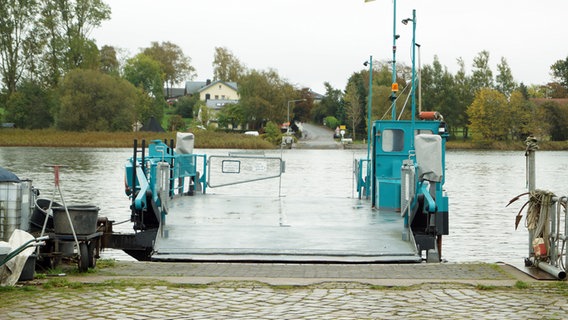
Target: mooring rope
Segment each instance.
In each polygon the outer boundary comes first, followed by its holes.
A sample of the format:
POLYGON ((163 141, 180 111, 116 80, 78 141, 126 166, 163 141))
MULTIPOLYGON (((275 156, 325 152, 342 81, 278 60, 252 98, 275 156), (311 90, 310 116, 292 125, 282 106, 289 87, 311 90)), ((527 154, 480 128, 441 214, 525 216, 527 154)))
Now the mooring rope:
POLYGON ((556 196, 552 192, 543 190, 537 190, 530 192, 529 205, 527 210, 526 225, 527 229, 533 232, 534 238, 543 238, 547 252, 550 246, 549 242, 550 230, 549 218, 550 214, 550 208, 553 202, 552 198, 556 196))

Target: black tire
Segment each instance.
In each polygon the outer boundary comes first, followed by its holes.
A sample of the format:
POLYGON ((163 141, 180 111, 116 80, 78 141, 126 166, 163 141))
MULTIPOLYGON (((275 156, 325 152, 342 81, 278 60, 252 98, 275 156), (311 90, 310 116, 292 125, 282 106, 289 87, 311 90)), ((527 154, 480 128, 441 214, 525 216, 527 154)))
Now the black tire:
POLYGON ((80 244, 79 242, 79 250, 80 256, 78 260, 78 266, 79 272, 87 272, 89 267, 89 260, 88 247, 86 243, 85 242, 81 242, 80 244))
POLYGON ((95 254, 96 249, 96 245, 97 241, 95 240, 91 240, 88 245, 88 267, 91 268, 95 268, 96 266, 96 262, 97 258, 95 254))

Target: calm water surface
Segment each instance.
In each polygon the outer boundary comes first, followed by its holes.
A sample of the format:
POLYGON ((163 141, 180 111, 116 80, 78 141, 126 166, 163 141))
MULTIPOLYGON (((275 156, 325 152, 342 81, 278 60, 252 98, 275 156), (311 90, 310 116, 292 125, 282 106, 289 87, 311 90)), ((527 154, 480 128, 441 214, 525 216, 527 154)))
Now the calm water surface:
MULTIPOLYGON (((505 207, 511 198, 525 191, 525 152, 477 151, 447 151, 446 189, 450 199, 450 235, 444 237, 443 257, 450 262, 495 262, 522 263, 528 249, 527 232, 523 225, 514 230, 514 218, 522 204, 522 200, 509 207, 505 207)), ((101 208, 101 214, 117 222, 128 220, 130 215, 128 198, 124 193, 124 164, 131 155, 131 149, 115 149, 25 148, 0 148, 0 166, 12 171, 22 179, 32 179, 35 187, 41 190, 42 196, 50 198, 53 193, 53 169, 44 165, 51 164, 67 165, 61 171, 61 188, 67 204, 95 204, 101 208)), ((283 195, 303 195, 308 194, 341 197, 353 197, 352 163, 355 158, 366 157, 366 150, 283 150, 283 157, 286 162, 286 171, 281 181, 277 179, 239 186, 208 189, 208 193, 223 193, 283 195)), ((568 174, 568 152, 549 152, 539 151, 537 155, 537 188, 552 190, 558 195, 567 195, 566 181, 568 174)), ((209 155, 227 155, 230 150, 202 150, 195 151, 209 155)), ((116 231, 128 232, 132 230, 131 224, 127 222, 114 227, 116 231)), ((112 251, 106 254, 119 259, 127 259, 126 255, 112 251)), ((279 156, 281 151, 269 151, 266 155, 279 156)))

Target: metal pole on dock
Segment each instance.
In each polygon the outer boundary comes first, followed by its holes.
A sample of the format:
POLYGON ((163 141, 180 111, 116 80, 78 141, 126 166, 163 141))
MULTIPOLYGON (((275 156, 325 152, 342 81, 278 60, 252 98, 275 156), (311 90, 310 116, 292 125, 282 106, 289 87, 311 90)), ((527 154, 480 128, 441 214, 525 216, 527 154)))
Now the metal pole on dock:
POLYGON ((372 115, 372 96, 373 68, 372 64, 373 59, 372 54, 369 59, 369 82, 368 109, 367 111, 368 115, 368 122, 367 131, 368 135, 367 140, 367 158, 366 167, 367 165, 365 184, 365 195, 368 200, 370 194, 369 190, 370 182, 370 156, 371 134, 371 129, 372 123, 371 119, 372 115))
MULTIPOLYGON (((528 190, 531 193, 536 190, 536 182, 535 159, 535 153, 538 148, 537 139, 531 135, 525 140, 526 148, 525 157, 526 155, 526 177, 527 181, 526 182, 528 190)), ((529 230, 529 259, 534 256, 534 249, 532 244, 534 239, 534 230, 529 230)))
POLYGON ((391 88, 392 112, 392 120, 396 120, 396 93, 398 90, 397 80, 396 65, 396 48, 397 50, 396 41, 399 37, 396 33, 396 0, 393 0, 393 34, 392 57, 392 84, 391 88))

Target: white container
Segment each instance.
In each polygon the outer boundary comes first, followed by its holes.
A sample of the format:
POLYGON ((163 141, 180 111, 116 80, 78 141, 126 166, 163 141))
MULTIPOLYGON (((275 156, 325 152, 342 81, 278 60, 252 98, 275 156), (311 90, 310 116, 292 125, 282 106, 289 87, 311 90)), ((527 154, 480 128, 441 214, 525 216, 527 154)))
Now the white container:
POLYGON ((0 182, 0 240, 4 241, 8 241, 14 230, 20 228, 22 224, 21 217, 22 219, 22 184, 15 182, 0 182))

